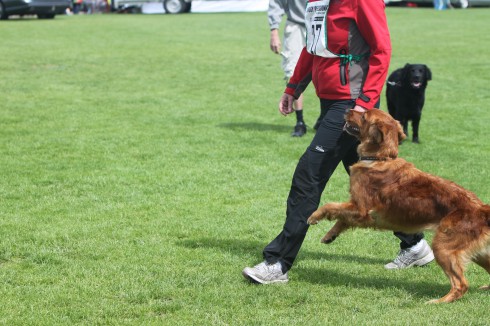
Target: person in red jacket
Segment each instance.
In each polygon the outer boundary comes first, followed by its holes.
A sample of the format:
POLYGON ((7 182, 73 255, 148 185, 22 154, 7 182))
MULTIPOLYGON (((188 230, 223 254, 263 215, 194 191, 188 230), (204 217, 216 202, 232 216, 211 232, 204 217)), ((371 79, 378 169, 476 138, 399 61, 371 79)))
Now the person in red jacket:
MULTIPOLYGON (((311 80, 321 103, 322 119, 318 129, 308 148, 300 159, 294 173, 287 202, 286 221, 280 234, 263 249, 264 262, 252 267, 246 267, 242 273, 245 278, 254 283, 265 284, 288 281, 288 273, 294 262, 308 230, 307 218, 318 208, 322 193, 330 177, 341 161, 348 173, 349 166, 358 161, 358 156, 356 150, 358 143, 357 139, 343 131, 345 111, 350 109, 363 112, 378 107, 380 96, 388 71, 391 54, 391 44, 383 0, 308 0, 306 11, 307 43, 301 54, 293 74, 279 103, 280 114, 287 115, 293 112, 293 101, 300 96, 311 80)), ((384 266, 388 269, 395 269, 425 265, 434 259, 433 253, 422 234, 406 234, 395 232, 396 236, 401 240, 400 251, 394 261, 384 266)))

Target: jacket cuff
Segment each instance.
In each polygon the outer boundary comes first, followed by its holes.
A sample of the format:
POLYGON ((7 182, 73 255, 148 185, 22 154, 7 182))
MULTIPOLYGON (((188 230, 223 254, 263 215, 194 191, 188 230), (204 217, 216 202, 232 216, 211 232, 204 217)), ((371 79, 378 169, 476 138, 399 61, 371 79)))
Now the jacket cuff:
POLYGON ((295 91, 297 87, 297 85, 295 84, 288 83, 284 92, 287 94, 292 96, 296 98, 297 100, 297 97, 295 95, 295 91))
POLYGON ((376 102, 374 101, 369 97, 362 93, 361 93, 358 98, 357 98, 355 103, 360 106, 368 110, 370 110, 374 108, 376 102))

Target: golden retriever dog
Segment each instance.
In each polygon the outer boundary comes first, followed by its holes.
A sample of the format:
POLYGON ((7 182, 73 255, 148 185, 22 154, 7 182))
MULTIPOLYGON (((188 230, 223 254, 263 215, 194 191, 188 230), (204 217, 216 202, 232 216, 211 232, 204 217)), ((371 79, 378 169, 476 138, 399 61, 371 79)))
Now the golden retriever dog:
MULTIPOLYGON (((442 298, 429 301, 428 303, 452 302, 462 297, 468 289, 468 283, 464 276, 465 267, 471 260, 490 273, 490 206, 485 204, 473 193, 452 182, 419 170, 412 164, 398 157, 398 144, 406 137, 399 122, 381 110, 372 110, 361 113, 351 110, 346 116, 346 131, 360 140, 358 151, 360 160, 350 168, 350 201, 345 203, 329 203, 316 210, 308 219, 308 224, 317 224, 321 219, 338 220, 321 241, 325 243, 331 242, 342 232, 350 227, 370 228, 414 233, 429 229, 435 231, 432 244, 435 259, 450 280, 451 290, 442 298)), ((489 285, 480 289, 490 290, 489 285)))

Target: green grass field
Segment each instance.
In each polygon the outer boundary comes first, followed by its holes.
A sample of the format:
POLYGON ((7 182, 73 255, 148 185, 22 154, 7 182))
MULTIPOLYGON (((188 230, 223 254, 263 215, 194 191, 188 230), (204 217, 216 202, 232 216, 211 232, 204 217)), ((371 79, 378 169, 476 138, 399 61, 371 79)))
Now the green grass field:
MULTIPOLYGON (((15 19, 1 22, 0 72, 0 172, 0 325, 401 325, 488 325, 490 294, 477 288, 490 282, 489 275, 474 264, 466 271, 471 288, 463 299, 451 305, 424 305, 425 301, 442 296, 450 289, 448 280, 437 265, 394 272, 382 267, 398 253, 398 241, 391 233, 362 230, 348 232, 328 247, 318 242, 330 225, 328 221, 310 229, 287 285, 256 286, 246 283, 240 274, 243 267, 261 262, 261 249, 279 232, 284 222, 285 202, 295 164, 313 136, 311 131, 301 139, 290 138, 294 117, 281 117, 276 108, 284 87, 279 57, 270 52, 266 13, 231 14, 58 16, 55 20, 15 19)), ((426 171, 450 179, 475 192, 484 202, 490 202, 489 172, 490 146, 488 141, 490 60, 488 56, 490 9, 473 9, 438 12, 431 9, 387 8, 393 46, 391 71, 408 63, 425 63, 433 70, 421 125, 421 144, 403 143, 400 155, 426 171)), ((348 178, 340 168, 328 184, 322 202, 348 199, 348 178)), ((320 109, 311 86, 306 93, 305 117, 308 125, 313 126, 320 109)))

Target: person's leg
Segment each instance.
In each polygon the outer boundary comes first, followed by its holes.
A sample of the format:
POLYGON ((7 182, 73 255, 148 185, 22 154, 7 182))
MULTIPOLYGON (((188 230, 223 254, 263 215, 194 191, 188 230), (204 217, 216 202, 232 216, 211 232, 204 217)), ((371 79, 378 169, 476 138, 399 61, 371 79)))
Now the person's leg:
POLYGON ((424 238, 423 233, 408 234, 400 232, 394 232, 394 235, 400 239, 400 250, 396 258, 391 262, 385 265, 385 269, 402 269, 414 266, 423 266, 434 260, 434 255, 431 248, 424 238))
POLYGON ((306 134, 307 130, 307 127, 304 121, 303 116, 303 94, 301 94, 299 98, 293 102, 293 107, 295 111, 296 120, 296 124, 292 133, 291 136, 296 137, 301 137, 306 134))
POLYGON ((286 221, 282 231, 263 251, 264 259, 270 263, 280 262, 284 272, 290 269, 293 264, 308 230, 307 218, 318 208, 321 195, 330 177, 339 163, 356 142, 356 139, 350 136, 343 137, 344 114, 346 109, 353 106, 353 101, 331 101, 321 100, 321 105, 328 109, 323 122, 308 148, 301 158, 296 168, 287 202, 286 221))
POLYGON ((395 236, 400 239, 400 249, 407 249, 414 246, 418 243, 423 239, 424 239, 424 233, 408 234, 401 232, 394 232, 395 236))
MULTIPOLYGON (((282 60, 282 68, 287 82, 291 76, 292 76, 301 52, 304 46, 304 29, 298 24, 286 21, 283 40, 283 48, 281 52, 282 60)), ((302 137, 307 131, 307 127, 303 117, 303 94, 292 104, 295 110, 296 124, 292 133, 291 136, 296 137, 302 137)))
POLYGON ((341 137, 343 133, 344 118, 345 110, 354 106, 353 101, 331 101, 321 100, 322 107, 328 108, 325 120, 306 151, 300 159, 293 176, 292 184, 287 202, 286 219, 281 233, 268 245, 262 250, 265 261, 253 267, 246 267, 241 273, 249 280, 256 283, 266 284, 280 282, 287 282, 287 272, 292 266, 302 244, 308 229, 307 219, 318 206, 320 198, 328 180, 345 153, 349 150, 356 141, 353 137, 341 137))
MULTIPOLYGON (((357 139, 351 148, 350 148, 344 156, 342 161, 344 168, 349 175, 350 173, 350 166, 354 164, 359 161, 359 157, 357 151, 357 147, 359 143, 357 139)), ((345 133, 344 133, 343 137, 353 137, 345 133)))
POLYGON ((323 119, 326 113, 323 109, 320 112, 320 114, 314 126, 314 130, 318 130, 323 119))
POLYGON ((298 99, 293 102, 293 107, 296 113, 296 118, 297 122, 301 122, 304 123, 302 112, 303 110, 303 94, 301 94, 298 99))

